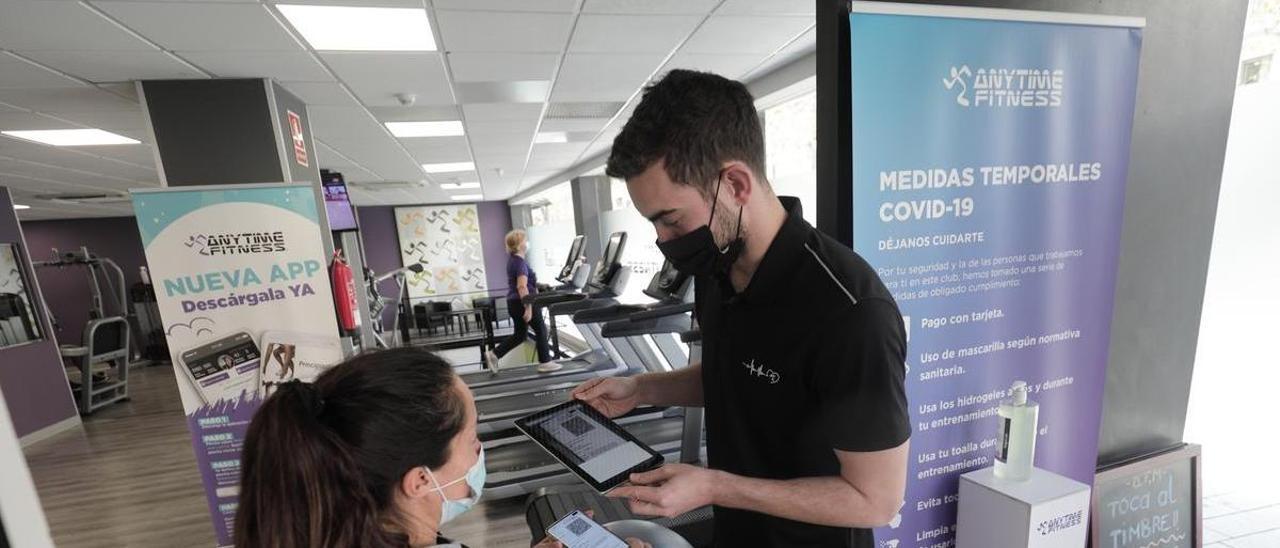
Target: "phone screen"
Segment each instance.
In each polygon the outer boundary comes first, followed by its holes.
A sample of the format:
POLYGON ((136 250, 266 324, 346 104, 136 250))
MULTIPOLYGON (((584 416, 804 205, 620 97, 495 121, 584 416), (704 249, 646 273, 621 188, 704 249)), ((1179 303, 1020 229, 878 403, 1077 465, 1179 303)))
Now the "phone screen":
POLYGON ((252 338, 246 333, 238 333, 183 353, 182 361, 200 393, 208 404, 220 399, 234 399, 239 397, 243 391, 256 389, 259 363, 259 351, 252 338))
POLYGON ((574 511, 551 526, 547 533, 561 542, 568 548, 627 548, 627 543, 597 523, 580 511, 574 511))

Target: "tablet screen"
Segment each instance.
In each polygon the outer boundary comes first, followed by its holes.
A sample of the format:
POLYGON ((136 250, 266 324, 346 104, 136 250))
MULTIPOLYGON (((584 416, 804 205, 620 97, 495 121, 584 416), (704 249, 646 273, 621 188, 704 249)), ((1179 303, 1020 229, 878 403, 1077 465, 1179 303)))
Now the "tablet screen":
POLYGON ((602 483, 651 459, 653 455, 640 445, 625 438, 603 424, 581 406, 567 406, 531 420, 526 425, 530 434, 542 443, 556 448, 559 454, 598 483, 602 483))

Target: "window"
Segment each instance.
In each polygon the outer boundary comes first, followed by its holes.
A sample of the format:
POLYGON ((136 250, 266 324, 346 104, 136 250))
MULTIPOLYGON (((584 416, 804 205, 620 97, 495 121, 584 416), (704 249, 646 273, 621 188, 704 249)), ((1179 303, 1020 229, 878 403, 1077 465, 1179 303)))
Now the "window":
POLYGON ((576 234, 575 221, 571 185, 567 180, 531 197, 518 205, 525 205, 529 207, 530 225, 525 228, 528 239, 528 248, 526 259, 537 274, 540 283, 553 284, 563 265, 573 238, 576 234))
POLYGON ((766 175, 776 194, 800 198, 803 210, 803 217, 811 224, 816 225, 816 93, 811 91, 763 110, 766 153, 766 175))

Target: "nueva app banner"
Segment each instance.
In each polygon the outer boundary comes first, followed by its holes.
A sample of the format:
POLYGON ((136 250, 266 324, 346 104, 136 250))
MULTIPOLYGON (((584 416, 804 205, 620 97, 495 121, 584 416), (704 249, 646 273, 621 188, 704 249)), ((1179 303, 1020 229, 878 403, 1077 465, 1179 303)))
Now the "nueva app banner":
POLYGON ((133 203, 198 464, 219 545, 231 546, 240 472, 240 455, 247 427, 260 402, 279 383, 295 379, 311 381, 323 370, 343 358, 314 194, 309 185, 258 185, 241 187, 189 187, 179 190, 134 191, 133 203))
POLYGON ((906 502, 894 524, 876 531, 879 547, 942 547, 953 546, 959 474, 994 465, 1000 431, 996 411, 1014 380, 1025 380, 1041 407, 1034 465, 1088 484, 1093 480, 1109 341, 1141 37, 1141 20, 857 2, 850 16, 855 249, 875 267, 896 298, 908 325, 907 389, 913 426, 906 502))

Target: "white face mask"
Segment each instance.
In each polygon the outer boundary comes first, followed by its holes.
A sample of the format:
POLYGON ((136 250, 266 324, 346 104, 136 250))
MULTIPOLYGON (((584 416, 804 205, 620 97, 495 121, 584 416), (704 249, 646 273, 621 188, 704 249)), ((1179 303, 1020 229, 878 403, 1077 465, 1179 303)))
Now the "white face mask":
POLYGON ((444 484, 440 484, 428 467, 423 467, 433 482, 437 485, 434 489, 438 492, 443 500, 440 524, 444 524, 469 510, 477 504, 480 499, 486 476, 484 451, 482 447, 477 460, 464 476, 444 484), (472 491, 468 498, 456 500, 450 500, 444 492, 445 488, 465 480, 472 491))

